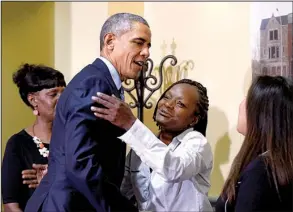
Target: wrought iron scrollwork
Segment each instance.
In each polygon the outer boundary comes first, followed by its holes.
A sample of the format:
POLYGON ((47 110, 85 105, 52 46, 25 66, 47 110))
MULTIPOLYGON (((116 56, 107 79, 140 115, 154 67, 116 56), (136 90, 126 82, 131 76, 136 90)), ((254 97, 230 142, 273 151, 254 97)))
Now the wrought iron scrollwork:
POLYGON ((156 91, 162 86, 163 78, 163 73, 164 63, 169 59, 171 59, 170 65, 175 66, 177 63, 177 58, 172 55, 168 55, 164 57, 160 63, 158 71, 159 72, 158 79, 153 73, 153 69, 154 67, 152 59, 148 59, 142 69, 144 70, 140 73, 139 79, 135 80, 126 80, 124 84, 127 86, 123 86, 125 91, 128 93, 132 100, 129 104, 130 108, 137 108, 138 113, 137 114, 138 118, 143 122, 143 110, 144 108, 148 109, 152 108, 153 104, 150 102, 148 102, 150 98, 154 93, 156 91), (148 94, 145 99, 145 90, 146 88, 149 92, 148 94), (132 93, 133 90, 136 90, 136 99, 135 97, 132 93))

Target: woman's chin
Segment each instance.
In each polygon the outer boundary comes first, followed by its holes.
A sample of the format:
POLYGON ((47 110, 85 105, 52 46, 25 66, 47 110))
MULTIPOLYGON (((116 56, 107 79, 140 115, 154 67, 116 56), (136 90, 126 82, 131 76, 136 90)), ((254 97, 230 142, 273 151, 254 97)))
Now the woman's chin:
POLYGON ((157 121, 157 125, 159 126, 161 130, 166 130, 167 131, 171 130, 172 127, 169 126, 172 126, 170 123, 162 121, 163 122, 157 121))
POLYGON ((168 126, 168 119, 164 118, 166 117, 158 116, 156 119, 157 124, 162 127, 164 126, 164 127, 168 126))

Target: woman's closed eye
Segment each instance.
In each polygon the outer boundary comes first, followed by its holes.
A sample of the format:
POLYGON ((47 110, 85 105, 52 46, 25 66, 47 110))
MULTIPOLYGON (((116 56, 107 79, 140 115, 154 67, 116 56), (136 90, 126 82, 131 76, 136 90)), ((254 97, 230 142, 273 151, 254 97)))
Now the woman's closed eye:
POLYGON ((49 95, 50 97, 54 97, 57 96, 57 93, 50 93, 49 95))
POLYGON ((177 104, 178 106, 183 108, 186 107, 185 104, 184 104, 180 101, 178 101, 177 104))

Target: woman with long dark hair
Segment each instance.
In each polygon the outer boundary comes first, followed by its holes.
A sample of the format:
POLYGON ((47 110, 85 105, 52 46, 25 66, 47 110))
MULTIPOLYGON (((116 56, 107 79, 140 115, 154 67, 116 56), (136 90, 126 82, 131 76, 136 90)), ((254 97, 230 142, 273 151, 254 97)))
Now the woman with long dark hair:
POLYGON ((216 211, 241 211, 245 212, 252 211, 292 211, 292 200, 293 160, 293 82, 281 76, 274 77, 268 76, 259 76, 252 84, 248 92, 248 94, 239 107, 238 132, 244 135, 245 139, 239 152, 234 160, 229 176, 224 185, 222 193, 217 202, 216 211))

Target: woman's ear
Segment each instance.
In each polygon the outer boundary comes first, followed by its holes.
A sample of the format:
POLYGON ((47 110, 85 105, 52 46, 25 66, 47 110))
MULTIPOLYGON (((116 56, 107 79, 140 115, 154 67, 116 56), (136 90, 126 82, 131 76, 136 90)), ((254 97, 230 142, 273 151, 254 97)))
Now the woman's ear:
POLYGON ((198 123, 198 122, 200 118, 200 117, 201 116, 197 115, 195 116, 194 116, 192 121, 190 125, 188 126, 193 127, 198 123))
POLYGON ((28 94, 27 98, 28 100, 28 101, 33 108, 37 107, 37 100, 36 95, 32 94, 28 94))

